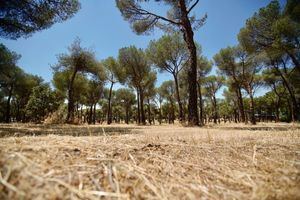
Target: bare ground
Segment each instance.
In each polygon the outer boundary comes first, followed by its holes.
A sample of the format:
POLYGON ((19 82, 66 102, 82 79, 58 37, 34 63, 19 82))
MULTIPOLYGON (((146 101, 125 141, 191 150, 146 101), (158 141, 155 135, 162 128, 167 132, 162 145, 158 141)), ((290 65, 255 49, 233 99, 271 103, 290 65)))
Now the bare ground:
POLYGON ((172 126, 113 126, 113 128, 106 126, 61 126, 25 125, 16 124, 12 125, 0 125, 0 180, 0 199, 149 199, 300 199, 300 132, 299 125, 277 124, 260 124, 256 126, 230 125, 208 126, 204 128, 189 128, 176 125, 172 126))

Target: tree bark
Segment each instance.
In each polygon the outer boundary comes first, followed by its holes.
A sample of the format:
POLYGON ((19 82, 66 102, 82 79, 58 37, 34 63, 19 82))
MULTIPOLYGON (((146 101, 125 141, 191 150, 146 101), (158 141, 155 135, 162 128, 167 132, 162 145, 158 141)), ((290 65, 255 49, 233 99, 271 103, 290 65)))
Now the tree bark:
POLYGON ((217 103, 216 98, 214 95, 212 98, 213 102, 214 112, 214 118, 213 116, 214 120, 213 118, 215 125, 217 122, 218 116, 217 107, 217 103))
POLYGON ((88 124, 91 124, 92 123, 93 109, 93 104, 91 104, 89 114, 88 124))
POLYGON ((144 92, 140 87, 140 106, 141 118, 141 122, 144 126, 146 123, 145 115, 144 106, 144 92))
POLYGON ((288 51, 285 52, 288 54, 295 66, 295 67, 300 74, 300 63, 294 54, 293 54, 288 51))
POLYGON ((96 124, 96 105, 97 103, 94 104, 93 115, 93 124, 96 124))
POLYGON ((255 115, 254 102, 253 93, 249 87, 250 104, 250 108, 251 116, 250 115, 251 124, 255 125, 256 123, 255 115))
POLYGON ((141 119, 140 106, 140 92, 138 88, 137 91, 137 121, 139 125, 141 123, 141 119))
POLYGON ((148 100, 148 119, 150 126, 152 124, 151 115, 150 101, 148 97, 147 102, 148 100))
POLYGON ((298 104, 297 100, 295 96, 295 94, 289 82, 278 68, 279 67, 277 67, 273 64, 274 67, 279 74, 282 80, 283 80, 283 84, 288 91, 288 93, 289 93, 292 104, 293 110, 293 114, 292 118, 295 120, 300 121, 300 113, 298 104))
POLYGON ((241 118, 240 121, 242 122, 246 122, 246 120, 243 101, 241 90, 239 87, 236 89, 237 99, 238 97, 238 103, 240 118, 241 118))
POLYGON ((77 70, 75 70, 72 75, 69 86, 68 91, 68 108, 67 119, 67 123, 73 123, 74 119, 74 108, 73 91, 73 85, 77 72, 77 70))
POLYGON ((197 82, 199 97, 199 108, 200 112, 199 117, 200 117, 199 122, 202 127, 204 125, 203 114, 203 102, 202 97, 201 86, 199 82, 197 82))
POLYGON ((114 84, 112 81, 111 84, 109 92, 108 104, 107 119, 107 124, 111 124, 112 122, 112 114, 111 103, 112 89, 114 84))
POLYGON ((199 125, 198 111, 197 106, 197 51, 194 40, 194 35, 193 31, 188 15, 188 13, 186 5, 185 0, 179 0, 179 4, 178 4, 181 11, 181 21, 183 29, 182 30, 184 39, 187 45, 190 57, 189 62, 190 65, 188 69, 188 88, 189 96, 188 103, 189 101, 188 108, 188 121, 189 125, 193 126, 195 125, 199 125))
POLYGON ((173 73, 174 81, 175 82, 176 96, 178 104, 179 110, 179 121, 182 122, 185 120, 184 117, 182 102, 181 102, 179 90, 178 78, 176 73, 173 73))

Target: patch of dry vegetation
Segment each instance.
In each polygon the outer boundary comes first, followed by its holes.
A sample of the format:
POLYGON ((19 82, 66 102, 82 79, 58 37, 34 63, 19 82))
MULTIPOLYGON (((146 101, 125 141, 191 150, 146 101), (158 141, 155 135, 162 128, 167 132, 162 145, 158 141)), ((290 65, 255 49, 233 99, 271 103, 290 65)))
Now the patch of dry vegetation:
POLYGON ((290 127, 283 131, 241 130, 214 128, 185 128, 177 126, 150 126, 131 130, 139 134, 109 135, 91 137, 87 136, 79 137, 53 135, 34 137, 8 137, 0 139, 0 199, 98 199, 102 197, 110 199, 252 199, 300 199, 300 130, 290 127))

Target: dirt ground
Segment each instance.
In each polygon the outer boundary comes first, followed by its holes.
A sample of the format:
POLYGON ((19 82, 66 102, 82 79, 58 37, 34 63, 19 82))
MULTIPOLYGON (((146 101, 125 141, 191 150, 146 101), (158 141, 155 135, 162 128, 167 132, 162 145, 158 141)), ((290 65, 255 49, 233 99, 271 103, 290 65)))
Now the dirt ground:
POLYGON ((16 124, 8 125, 0 124, 0 199, 300 199, 300 126, 287 124, 259 124, 255 126, 236 124, 212 126, 199 128, 182 127, 178 125, 146 126, 123 125, 101 126, 81 126, 16 124))

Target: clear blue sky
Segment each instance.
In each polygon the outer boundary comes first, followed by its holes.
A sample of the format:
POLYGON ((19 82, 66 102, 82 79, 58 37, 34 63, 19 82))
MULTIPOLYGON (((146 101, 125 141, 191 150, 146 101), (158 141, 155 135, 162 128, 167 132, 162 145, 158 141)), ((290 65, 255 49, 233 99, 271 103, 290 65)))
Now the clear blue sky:
MULTIPOLYGON (((27 72, 43 77, 45 81, 50 82, 52 78, 52 73, 50 65, 54 65, 57 61, 56 55, 66 52, 68 47, 73 41, 77 37, 81 38, 83 46, 93 48, 98 59, 103 59, 109 56, 116 57, 120 48, 131 45, 135 45, 138 47, 145 48, 151 39, 155 39, 160 37, 162 32, 157 30, 147 36, 139 36, 133 33, 128 22, 124 21, 118 9, 116 8, 114 0, 81 0, 82 7, 76 15, 69 20, 59 24, 55 24, 49 29, 33 34, 33 36, 25 39, 23 38, 16 40, 8 40, 0 39, 0 42, 4 43, 8 48, 22 55, 18 65, 27 72)), ((193 12, 199 17, 207 13, 208 17, 206 24, 195 33, 195 40, 202 45, 204 55, 211 59, 220 49, 237 43, 236 35, 244 25, 247 18, 251 17, 258 9, 268 4, 271 0, 201 0, 193 12)), ((172 78, 166 74, 160 74, 158 77, 158 85, 165 80, 172 78)), ((163 4, 153 8, 161 13, 163 10, 163 4)))

